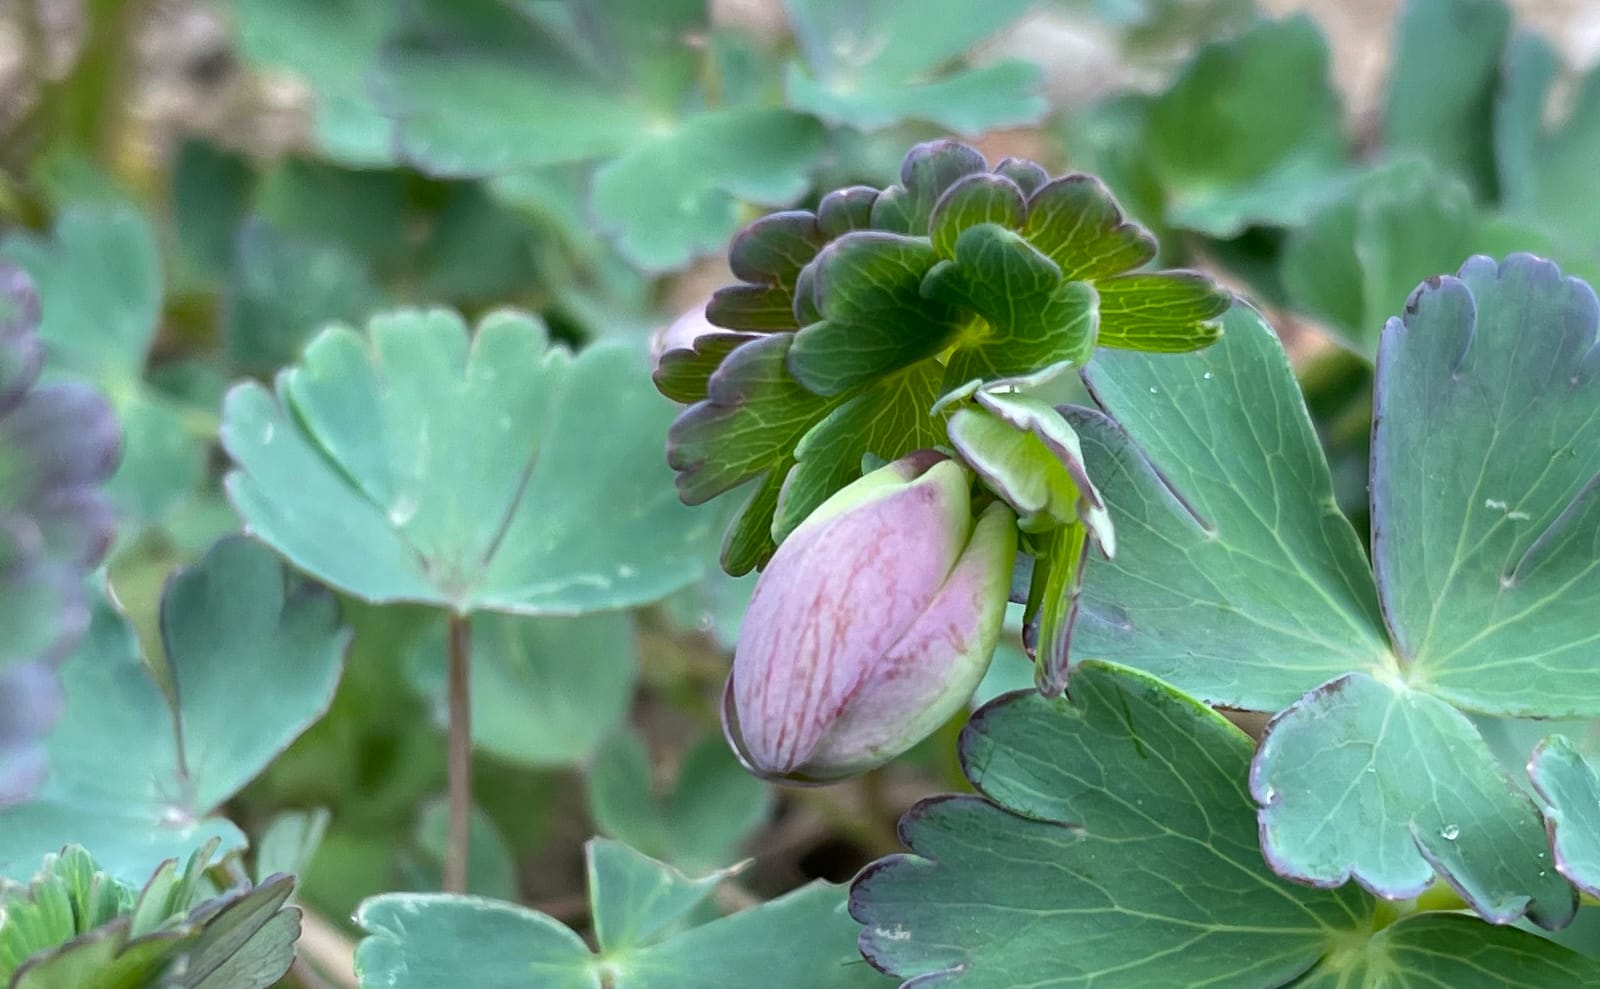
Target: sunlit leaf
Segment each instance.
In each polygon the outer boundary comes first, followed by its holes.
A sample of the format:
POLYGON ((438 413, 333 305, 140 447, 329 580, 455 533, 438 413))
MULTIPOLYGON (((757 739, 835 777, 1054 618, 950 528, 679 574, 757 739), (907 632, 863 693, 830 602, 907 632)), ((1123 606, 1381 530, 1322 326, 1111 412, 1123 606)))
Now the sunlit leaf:
POLYGON ((454 312, 404 310, 374 317, 366 333, 334 326, 309 344, 301 364, 279 374, 275 393, 249 382, 228 394, 222 438, 238 467, 228 478, 229 494, 252 531, 297 565, 333 585, 373 602, 413 601, 455 609, 565 615, 632 606, 661 597, 697 577, 705 525, 675 501, 658 465, 667 405, 651 393, 638 355, 622 345, 596 344, 576 355, 548 343, 543 327, 529 317, 504 312, 487 316, 474 334, 454 312))
POLYGON ((855 954, 855 926, 844 911, 842 890, 818 883, 736 914, 684 929, 675 923, 710 892, 722 873, 697 881, 616 843, 597 838, 588 844, 590 898, 600 944, 597 954, 570 929, 546 915, 517 905, 482 898, 439 894, 388 894, 364 902, 356 919, 369 935, 357 948, 356 968, 364 989, 432 989, 447 980, 465 979, 479 989, 525 989, 530 972, 538 972, 541 986, 597 989, 606 983, 646 989, 740 989, 754 983, 777 988, 829 989, 887 984, 855 954))

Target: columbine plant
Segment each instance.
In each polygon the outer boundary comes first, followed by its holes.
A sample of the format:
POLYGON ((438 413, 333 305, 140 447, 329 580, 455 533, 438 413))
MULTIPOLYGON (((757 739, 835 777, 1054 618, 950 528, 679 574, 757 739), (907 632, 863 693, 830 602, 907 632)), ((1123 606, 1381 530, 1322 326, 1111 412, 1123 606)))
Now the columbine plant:
POLYGON ((1600 985, 1600 965, 1510 924, 1562 929, 1600 885, 1600 776, 1581 742, 1557 735, 1503 763, 1494 750, 1529 733, 1511 718, 1600 717, 1593 614, 1600 601, 1600 307, 1591 288, 1532 255, 1470 259, 1455 276, 1428 279, 1385 327, 1377 350, 1368 554, 1335 500, 1327 464, 1277 336, 1257 313, 1190 272, 1131 272, 1155 251, 1089 178, 1046 179, 1033 166, 1008 160, 990 171, 972 150, 948 143, 915 148, 896 187, 835 192, 813 213, 782 213, 752 225, 733 245, 739 285, 719 292, 706 311, 717 331, 661 356, 657 386, 690 406, 673 426, 669 456, 685 501, 702 501, 749 481, 752 489, 723 546, 730 573, 764 566, 738 645, 725 710, 731 740, 757 773, 790 781, 823 781, 880 764, 931 732, 986 664, 1010 546, 985 528, 1015 529, 1026 644, 1037 653, 1038 692, 1008 694, 978 711, 961 734, 961 761, 978 796, 936 798, 915 807, 900 824, 911 854, 883 859, 857 877, 850 896, 863 954, 880 970, 911 982, 1149 986, 1411 985, 1414 976, 1455 987, 1600 985), (1097 408, 1051 408, 1032 389, 1065 370, 1079 371, 1097 408), (1274 714, 1258 744, 1213 708, 1274 714))
MULTIPOLYGON (((1189 351, 1216 341, 1231 296, 1206 277, 1187 271, 1140 271, 1157 253, 1153 236, 1124 218, 1105 187, 1085 174, 1051 178, 1033 162, 1010 158, 991 168, 973 148, 945 140, 915 147, 902 163, 901 183, 882 190, 856 186, 825 195, 816 212, 788 211, 759 220, 734 241, 729 263, 744 283, 718 291, 706 309, 707 320, 729 332, 700 334, 690 347, 664 353, 655 380, 664 394, 691 405, 671 428, 669 456, 684 501, 697 504, 747 483, 752 492, 725 537, 722 562, 729 574, 741 574, 765 564, 834 493, 860 477, 865 465, 941 449, 976 473, 983 494, 1015 512, 1026 567, 1027 641, 1038 648, 1038 682, 1048 694, 1062 690, 1076 592, 1088 548, 1115 549, 1103 502, 1083 464, 1074 432, 1058 412, 1026 391, 1087 363, 1098 346, 1161 352, 1189 351)), ((808 669, 820 660, 789 634, 780 654, 742 641, 733 694, 741 702, 742 668, 804 668, 795 683, 819 684, 827 678, 808 669)), ((761 579, 756 596, 764 601, 796 593, 770 585, 821 580, 783 565, 761 579)), ((850 682, 865 675, 875 657, 861 654, 837 674, 850 682)), ((844 697, 824 690, 798 707, 838 707, 844 697)), ((905 518, 906 539, 945 538, 905 518)), ((944 572, 918 577, 932 587, 944 572)))

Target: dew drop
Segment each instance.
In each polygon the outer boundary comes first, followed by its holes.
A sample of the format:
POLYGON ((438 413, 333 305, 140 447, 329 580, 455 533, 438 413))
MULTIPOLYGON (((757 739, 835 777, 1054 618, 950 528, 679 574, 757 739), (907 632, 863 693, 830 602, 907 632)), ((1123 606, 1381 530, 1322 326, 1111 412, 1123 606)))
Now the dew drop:
POLYGON ((1158 390, 1156 386, 1151 386, 1148 391, 1152 394, 1157 394, 1158 390))
POLYGON ((416 498, 409 494, 402 494, 389 509, 388 518, 391 524, 397 527, 402 527, 409 523, 417 514, 419 506, 416 498))
POLYGON ((1207 380, 1211 380, 1213 377, 1213 373, 1208 371, 1203 373, 1203 379, 1207 380))
POLYGON ((273 441, 275 433, 275 424, 268 422, 264 427, 261 441, 263 445, 269 444, 273 441))
POLYGON ((1459 837, 1460 829, 1456 824, 1448 824, 1443 827, 1440 832, 1440 836, 1447 841, 1454 841, 1459 837))

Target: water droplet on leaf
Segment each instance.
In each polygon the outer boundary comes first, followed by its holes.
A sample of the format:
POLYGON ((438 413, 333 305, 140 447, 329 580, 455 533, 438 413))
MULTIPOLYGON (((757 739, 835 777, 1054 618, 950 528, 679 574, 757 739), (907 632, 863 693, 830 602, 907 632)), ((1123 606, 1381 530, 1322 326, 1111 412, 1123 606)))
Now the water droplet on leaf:
POLYGON ((1454 841, 1459 837, 1460 829, 1457 825, 1450 824, 1443 827, 1440 832, 1440 836, 1447 841, 1454 841))
POLYGON ((409 523, 417 514, 419 506, 416 498, 409 494, 399 496, 389 510, 388 518, 393 526, 402 527, 409 523))

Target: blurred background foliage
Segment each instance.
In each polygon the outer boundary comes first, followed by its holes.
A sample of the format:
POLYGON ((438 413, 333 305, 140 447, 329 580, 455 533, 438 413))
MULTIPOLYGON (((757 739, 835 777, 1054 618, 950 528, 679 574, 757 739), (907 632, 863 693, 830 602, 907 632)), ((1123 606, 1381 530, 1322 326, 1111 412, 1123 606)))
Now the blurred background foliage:
MULTIPOLYGON (((109 397, 126 429, 126 453, 110 488, 120 514, 109 579, 153 657, 161 654, 154 618, 162 578, 239 524, 221 492, 220 411, 224 389, 239 378, 271 379, 321 327, 403 304, 452 306, 472 319, 501 306, 530 310, 572 346, 612 337, 635 349, 641 380, 652 336, 729 279, 722 251, 738 227, 771 208, 806 206, 846 183, 888 184, 910 143, 954 133, 974 140, 993 161, 1010 153, 1103 177, 1133 217, 1161 236, 1163 264, 1203 267, 1257 302, 1285 337, 1335 469, 1342 505, 1363 524, 1372 354, 1379 329, 1422 277, 1456 268, 1468 254, 1532 250, 1593 281, 1600 264, 1600 5, 1567 0, 862 0, 7 0, 0 7, 0 254, 31 273, 44 299, 47 375, 90 381, 109 397)), ((716 729, 716 701, 750 582, 722 577, 708 537, 701 581, 651 607, 574 619, 480 616, 473 888, 582 925, 584 838, 598 832, 691 871, 757 856, 736 896, 767 898, 817 876, 844 881, 870 857, 897 849, 892 822, 919 795, 965 786, 953 762, 953 726, 898 764, 844 786, 778 793, 736 768, 716 729)), ((313 915, 308 945, 336 956, 356 903, 379 890, 437 888, 444 839, 441 622, 434 611, 344 601, 355 643, 331 711, 229 805, 261 856, 308 857, 299 894, 313 915)), ((1002 649, 981 697, 1029 681, 1026 659, 1002 649)), ((1600 951, 1595 923, 1561 935, 1582 950, 1600 951)), ((642 427, 665 435, 668 410, 642 427)))

